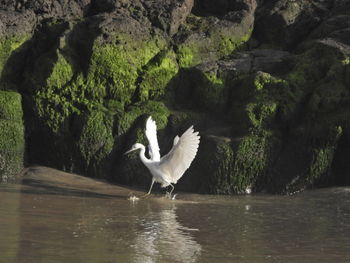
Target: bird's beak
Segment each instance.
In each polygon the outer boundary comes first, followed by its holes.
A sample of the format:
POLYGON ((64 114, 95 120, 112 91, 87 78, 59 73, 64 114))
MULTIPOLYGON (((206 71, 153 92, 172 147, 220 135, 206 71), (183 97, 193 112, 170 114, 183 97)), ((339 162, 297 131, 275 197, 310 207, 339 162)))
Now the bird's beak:
POLYGON ((135 151, 137 149, 130 149, 130 150, 124 153, 124 155, 129 154, 131 152, 135 151))

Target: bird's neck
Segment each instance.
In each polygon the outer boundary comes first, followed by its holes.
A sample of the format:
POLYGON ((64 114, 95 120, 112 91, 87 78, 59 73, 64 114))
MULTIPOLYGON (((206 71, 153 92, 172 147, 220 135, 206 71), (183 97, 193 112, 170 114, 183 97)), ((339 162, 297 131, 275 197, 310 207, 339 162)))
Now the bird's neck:
POLYGON ((147 157, 146 159, 145 152, 145 147, 146 146, 142 145, 141 144, 140 149, 139 155, 141 160, 144 164, 150 163, 151 162, 147 157))

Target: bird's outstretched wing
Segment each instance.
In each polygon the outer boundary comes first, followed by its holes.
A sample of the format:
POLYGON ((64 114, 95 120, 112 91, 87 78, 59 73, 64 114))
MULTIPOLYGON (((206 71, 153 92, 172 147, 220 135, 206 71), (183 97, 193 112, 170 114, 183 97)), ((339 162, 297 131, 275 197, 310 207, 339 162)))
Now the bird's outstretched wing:
POLYGON ((145 133, 147 138, 149 142, 149 150, 150 156, 153 161, 160 161, 160 151, 157 138, 157 129, 156 122, 152 119, 151 115, 147 120, 146 124, 146 128, 145 133))
POLYGON ((159 165, 161 170, 166 173, 171 177, 171 183, 175 183, 181 178, 184 173, 189 167, 195 157, 196 156, 200 140, 200 135, 199 137, 198 132, 194 132, 193 126, 186 130, 180 138, 177 135, 174 140, 174 144, 170 152, 166 155, 162 157, 159 165))

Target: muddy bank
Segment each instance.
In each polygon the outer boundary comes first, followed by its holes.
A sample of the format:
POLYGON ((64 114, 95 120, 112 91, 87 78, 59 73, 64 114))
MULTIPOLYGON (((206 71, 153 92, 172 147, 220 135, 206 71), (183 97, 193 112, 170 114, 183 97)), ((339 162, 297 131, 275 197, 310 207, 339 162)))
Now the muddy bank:
POLYGON ((66 195, 71 196, 111 198, 122 198, 126 200, 131 196, 140 196, 146 193, 130 188, 109 184, 109 183, 75 174, 63 172, 55 169, 41 166, 32 166, 34 167, 24 168, 17 182, 21 184, 21 191, 25 193, 50 194, 66 195))

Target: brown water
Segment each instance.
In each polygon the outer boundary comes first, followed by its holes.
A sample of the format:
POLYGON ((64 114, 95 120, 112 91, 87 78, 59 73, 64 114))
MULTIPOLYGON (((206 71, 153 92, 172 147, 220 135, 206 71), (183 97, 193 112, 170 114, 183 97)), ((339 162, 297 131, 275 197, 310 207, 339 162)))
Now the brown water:
POLYGON ((107 262, 243 262, 251 263, 278 262, 318 263, 323 262, 350 262, 350 188, 335 188, 310 191, 293 196, 270 196, 266 195, 225 197, 179 194, 174 202, 159 195, 133 202, 129 200, 125 194, 120 194, 89 188, 83 190, 72 185, 49 183, 40 179, 26 181, 22 184, 10 184, 0 185, 0 263, 21 262, 25 263, 38 262, 63 262, 67 263, 88 262, 100 263, 107 262))

